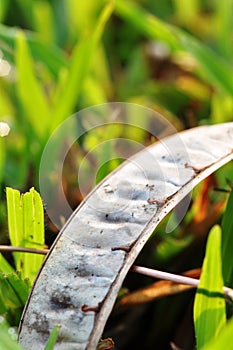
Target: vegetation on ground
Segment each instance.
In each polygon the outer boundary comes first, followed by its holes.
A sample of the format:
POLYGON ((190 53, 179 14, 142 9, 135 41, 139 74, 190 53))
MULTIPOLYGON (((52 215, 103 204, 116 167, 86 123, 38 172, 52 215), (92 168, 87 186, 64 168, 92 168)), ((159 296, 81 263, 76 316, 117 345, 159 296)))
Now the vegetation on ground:
MULTIPOLYGON (((149 0, 82 1, 70 0, 1 0, 0 14, 0 245, 39 249, 49 248, 56 237, 57 230, 46 216, 46 203, 42 204, 39 194, 39 176, 40 160, 46 143, 55 129, 72 114, 87 107, 114 101, 128 102, 143 105, 160 113, 175 126, 178 131, 201 125, 227 122, 232 121, 233 99, 232 70, 233 52, 232 40, 233 34, 233 0, 211 1, 189 0, 165 0, 161 2, 149 0), (4 136, 4 122, 10 126, 10 132, 4 136)), ((203 267, 198 292, 191 290, 113 313, 106 328, 106 334, 114 339, 119 349, 195 349, 230 349, 233 329, 232 316, 233 310, 231 300, 226 302, 222 293, 222 286, 233 287, 233 266, 232 255, 233 225, 232 164, 229 163, 207 179, 194 190, 189 211, 181 224, 171 234, 164 234, 167 220, 161 224, 139 257, 137 263, 176 273, 203 267), (123 323, 123 332, 118 331, 123 323)), ((14 340, 21 313, 36 274, 43 260, 43 256, 22 252, 4 252, 0 256, 0 344, 6 349, 19 349, 19 345, 14 340)), ((65 163, 63 185, 70 204, 75 209, 82 199, 75 176, 85 154, 112 134, 116 138, 125 137, 122 128, 109 128, 107 133, 102 128, 91 135, 87 133, 74 145, 65 163)), ((151 284, 153 280, 130 273, 122 289, 122 295, 127 290, 131 292, 151 284)), ((146 146, 152 142, 151 135, 134 130, 130 136, 146 146)), ((114 159, 98 171, 98 181, 118 165, 121 161, 114 159)), ((47 349, 52 349, 58 329, 55 329, 47 349)), ((97 163, 90 160, 90 171, 97 173, 97 163)), ((108 149, 109 154, 114 154, 114 149, 108 149)), ((95 154, 101 160, 102 154, 95 154)))

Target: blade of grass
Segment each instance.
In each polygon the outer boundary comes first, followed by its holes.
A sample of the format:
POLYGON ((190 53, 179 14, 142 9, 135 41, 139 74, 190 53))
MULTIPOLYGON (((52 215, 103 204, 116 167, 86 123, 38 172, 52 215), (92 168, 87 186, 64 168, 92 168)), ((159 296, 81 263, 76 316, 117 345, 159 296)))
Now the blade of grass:
POLYGON ((185 24, 185 25, 190 23, 195 20, 199 13, 200 5, 200 1, 198 0, 187 1, 185 0, 173 0, 173 4, 175 11, 176 17, 180 23, 185 24))
POLYGON ((1 190, 1 186, 3 178, 3 171, 5 160, 5 148, 4 141, 0 135, 0 192, 1 190))
POLYGON ((172 50, 177 51, 183 51, 189 53, 197 60, 200 70, 200 72, 209 82, 217 87, 227 94, 233 95, 232 74, 232 67, 223 59, 222 59, 212 50, 192 36, 176 27, 163 22, 144 10, 135 3, 128 1, 116 0, 115 4, 116 12, 118 15, 134 25, 137 29, 149 38, 155 40, 161 40, 171 47, 172 50))
MULTIPOLYGON (((30 248, 44 248, 44 211, 42 202, 40 196, 33 188, 28 192, 23 195, 23 211, 24 233, 24 246, 30 248)), ((34 279, 41 265, 44 258, 42 255, 26 253, 22 256, 24 256, 24 275, 34 279)))
POLYGON ((6 309, 17 309, 23 306, 19 296, 12 287, 11 284, 8 279, 8 276, 0 272, 0 286, 2 298, 6 309))
POLYGON ((7 307, 17 308, 22 307, 24 306, 27 300, 30 289, 30 283, 28 279, 22 279, 22 277, 20 273, 16 273, 14 272, 9 274, 5 274, 1 272, 0 273, 0 279, 1 283, 0 283, 2 290, 3 298, 7 307))
POLYGON ((50 3, 46 1, 41 0, 39 1, 33 2, 34 28, 35 26, 36 31, 40 33, 40 37, 42 37, 44 41, 44 42, 48 42, 52 43, 55 42, 55 37, 56 37, 54 29, 55 26, 54 21, 54 15, 51 4, 50 3))
POLYGON ((68 0, 66 2, 66 6, 67 18, 69 22, 70 31, 69 36, 70 34, 71 39, 75 39, 82 33, 84 28, 88 28, 86 27, 92 28, 95 23, 97 15, 102 6, 103 1, 90 0, 86 1, 68 0), (82 14, 82 16, 77 16, 77 13, 82 14))
POLYGON ((127 21, 132 24, 141 32, 147 37, 151 39, 159 39, 165 42, 170 46, 172 50, 178 50, 181 46, 173 27, 164 23, 155 17, 150 13, 147 12, 138 5, 131 1, 127 1, 115 0, 115 12, 121 17, 127 21))
POLYGON ((45 93, 42 88, 38 80, 35 76, 35 70, 33 65, 33 61, 29 50, 25 36, 23 31, 19 31, 16 40, 16 65, 18 74, 17 85, 17 89, 19 97, 26 115, 29 122, 40 136, 43 137, 46 133, 49 121, 51 117, 51 112, 45 93))
POLYGON ((59 125, 62 121, 72 113, 75 106, 77 102, 83 87, 84 82, 89 72, 96 48, 101 38, 105 25, 107 21, 111 15, 113 10, 113 3, 109 2, 104 8, 101 13, 97 23, 91 35, 85 35, 83 39, 78 43, 74 49, 71 59, 70 64, 70 68, 66 78, 66 82, 63 84, 63 88, 61 94, 58 98, 55 110, 52 128, 54 128, 59 125))
POLYGON ((224 281, 227 286, 231 286, 233 282, 233 265, 232 258, 233 236, 233 218, 232 214, 233 204, 233 189, 230 194, 225 212, 223 217, 222 224, 222 261, 223 275, 224 281))
POLYGON ((14 272, 14 270, 10 264, 8 262, 3 256, 0 252, 0 272, 6 273, 7 274, 13 272, 14 272))
MULTIPOLYGON (((19 246, 29 248, 44 248, 44 218, 43 205, 39 194, 32 188, 29 192, 24 195, 20 196, 19 191, 8 188, 6 189, 7 197, 8 223, 10 239, 13 246, 19 246)), ((16 265, 16 269, 22 271, 23 277, 29 277, 32 283, 43 260, 43 256, 36 254, 14 252, 14 256, 16 265)))
POLYGON ((232 23, 233 1, 231 0, 220 0, 222 1, 218 1, 215 3, 217 14, 217 36, 218 42, 217 42, 220 53, 229 60, 231 60, 233 56, 233 53, 231 40, 228 40, 232 37, 232 33, 233 27, 232 23))
POLYGON ((9 327, 2 316, 0 316, 0 344, 2 349, 7 350, 23 350, 23 349, 17 342, 17 341, 12 338, 9 331, 9 327))
MULTIPOLYGON (((3 172, 5 160, 5 141, 3 138, 9 134, 10 128, 8 124, 4 122, 0 122, 0 184, 2 183, 3 179, 3 172)), ((0 189, 1 191, 1 186, 0 189)))
POLYGON ((10 3, 10 1, 8 0, 1 0, 0 13, 0 20, 1 22, 4 18, 5 14, 7 11, 8 7, 10 3))
MULTIPOLYGON (((46 65, 55 78, 56 78, 60 69, 65 66, 68 66, 68 61, 63 52, 56 46, 51 44, 46 44, 40 41, 34 33, 27 31, 29 32, 24 32, 26 36, 28 46, 34 60, 39 61, 43 63, 46 62, 46 65)), ((16 39, 18 35, 19 29, 15 28, 8 27, 4 25, 0 24, 0 43, 1 49, 8 60, 12 63, 14 62, 14 53, 16 45, 16 39)))
POLYGON ((30 0, 16 0, 16 2, 18 5, 23 15, 24 19, 25 20, 27 21, 27 25, 28 25, 32 28, 33 28, 34 18, 32 9, 33 9, 33 2, 30 0))
MULTIPOLYGON (((0 289, 0 315, 6 314, 7 310, 6 306, 5 308, 2 292, 0 287, 0 289)), ((1 320, 1 315, 0 318, 1 320)))
POLYGON ((219 335, 214 339, 206 344, 201 350, 218 350, 222 349, 233 350, 232 333, 233 335, 233 318, 232 318, 223 329, 219 335))
POLYGON ((54 327, 50 335, 47 343, 45 347, 45 350, 53 350, 55 344, 57 340, 59 333, 60 326, 58 325, 54 327))
MULTIPOLYGON (((10 238, 12 245, 16 246, 20 246, 22 244, 23 238, 22 233, 23 235, 23 228, 22 203, 20 195, 20 192, 11 188, 7 187, 6 190, 7 203, 8 221, 8 225, 10 238)), ((17 270, 20 267, 16 265, 17 270)))
POLYGON ((98 80, 90 76, 88 76, 85 81, 83 88, 82 96, 82 100, 85 106, 87 106, 105 103, 107 102, 107 98, 104 90, 102 85, 100 84, 98 80))
MULTIPOLYGON (((25 304, 28 297, 31 285, 28 279, 22 279, 21 273, 12 272, 8 274, 0 272, 0 303, 1 301, 0 312, 2 310, 6 318, 10 324, 18 325, 21 316, 22 310, 25 304)), ((2 350, 1 346, 0 347, 2 350)))
POLYGON ((206 249, 206 253, 203 265, 200 281, 196 295, 194 305, 194 322, 197 344, 197 349, 199 349, 218 334, 225 324, 226 322, 226 317, 225 302, 223 292, 222 264, 221 263, 221 231, 220 227, 216 225, 211 229, 208 240, 206 249))
POLYGON ((3 116, 11 116, 15 115, 15 108, 14 103, 7 92, 6 85, 2 80, 0 83, 0 94, 1 98, 0 111, 0 115, 3 116))

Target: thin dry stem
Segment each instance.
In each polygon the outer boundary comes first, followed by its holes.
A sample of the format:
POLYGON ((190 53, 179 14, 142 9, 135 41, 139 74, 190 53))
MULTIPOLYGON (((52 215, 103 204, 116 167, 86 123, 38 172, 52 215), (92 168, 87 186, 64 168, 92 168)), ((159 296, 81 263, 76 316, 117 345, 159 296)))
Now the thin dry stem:
MULTIPOLYGON (((188 277, 165 272, 153 269, 143 267, 134 265, 131 270, 140 274, 141 274, 154 278, 163 279, 161 280, 166 280, 179 284, 183 284, 192 286, 197 288, 199 284, 200 280, 198 279, 188 277)), ((224 295, 228 297, 233 301, 233 289, 227 287, 223 287, 223 291, 224 295)))
POLYGON ((19 252, 30 253, 46 255, 49 251, 49 249, 38 249, 34 248, 18 247, 12 246, 0 245, 0 252, 19 252))

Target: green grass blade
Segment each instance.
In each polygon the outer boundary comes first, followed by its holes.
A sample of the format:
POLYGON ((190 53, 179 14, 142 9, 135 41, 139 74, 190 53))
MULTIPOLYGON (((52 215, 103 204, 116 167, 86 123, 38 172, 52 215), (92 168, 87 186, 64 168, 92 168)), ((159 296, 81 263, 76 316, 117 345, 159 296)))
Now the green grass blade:
POLYGON ((0 285, 1 293, 5 307, 7 308, 5 309, 17 309, 23 306, 21 302, 20 298, 13 288, 12 287, 11 284, 8 279, 8 276, 0 272, 0 285))
POLYGON ((221 231, 220 227, 216 225, 211 229, 207 243, 205 259, 204 258, 203 268, 198 289, 196 295, 194 305, 194 321, 197 343, 197 349, 199 349, 205 345, 209 341, 216 336, 226 323, 226 317, 225 302, 223 294, 223 280, 222 275, 221 252, 221 231))
POLYGON ((15 115, 15 108, 13 100, 10 97, 7 91, 6 84, 5 85, 3 81, 0 81, 0 94, 1 98, 0 111, 0 115, 3 116, 11 116, 15 115))
POLYGON ((21 303, 21 306, 24 306, 27 300, 30 290, 30 283, 29 279, 23 279, 21 273, 14 273, 16 272, 5 275, 6 279, 7 277, 8 282, 12 289, 17 295, 21 303))
MULTIPOLYGON (((42 62, 42 63, 46 62, 46 67, 48 67, 50 71, 53 75, 55 79, 56 78, 60 69, 65 66, 68 66, 68 61, 64 54, 57 46, 51 44, 46 44, 40 41, 36 35, 31 32, 25 32, 28 45, 33 58, 36 61, 42 62)), ((16 39, 18 35, 19 29, 15 28, 8 27, 4 25, 0 24, 0 45, 3 52, 6 58, 12 63, 14 62, 14 54, 16 46, 16 39)))
POLYGON ((3 171, 5 160, 5 148, 4 141, 0 135, 0 189, 1 191, 1 186, 3 179, 3 171))
MULTIPOLYGON (((22 203, 21 199, 20 192, 11 188, 7 187, 6 190, 7 203, 8 219, 8 224, 9 232, 11 243, 14 246, 19 246, 22 244, 23 238, 23 228, 22 203)), ((17 254, 22 254, 20 253, 14 253, 17 254)))
POLYGON ((6 314, 7 310, 7 309, 4 304, 3 294, 0 286, 0 315, 6 314))
POLYGON ((96 26, 90 36, 85 35, 83 39, 78 43, 74 49, 71 59, 70 64, 70 68, 66 78, 66 82, 63 84, 63 88, 58 98, 54 114, 54 118, 53 129, 58 125, 73 112, 75 106, 80 96, 85 80, 88 75, 94 56, 99 40, 100 41, 105 25, 111 14, 113 10, 113 3, 108 3, 104 8, 101 13, 96 26))
POLYGON ((46 133, 46 128, 51 117, 51 113, 45 93, 42 88, 38 80, 35 76, 35 70, 33 65, 33 61, 29 50, 25 36, 23 31, 19 31, 16 40, 16 66, 18 74, 17 84, 17 88, 20 100, 29 122, 33 127, 33 128, 40 136, 44 136, 46 133))
POLYGON ((6 273, 7 274, 13 272, 14 272, 14 270, 10 264, 8 262, 3 256, 0 252, 0 272, 6 273))
POLYGON ((233 318, 232 318, 217 337, 204 346, 201 350, 223 350, 221 349, 233 350, 232 333, 233 335, 233 318))
POLYGON ((232 213, 233 205, 233 191, 231 191, 223 218, 222 223, 222 260, 223 276, 225 285, 230 286, 232 287, 233 281, 233 263, 232 258, 233 236, 233 217, 232 213))
POLYGON ((13 273, 7 274, 0 272, 0 286, 2 293, 4 301, 5 306, 8 308, 14 308, 16 309, 24 306, 27 300, 30 289, 29 280, 27 279, 23 280, 21 274, 16 274, 15 272, 13 273))
POLYGON ((18 6, 19 7, 22 14, 23 14, 24 20, 26 20, 28 26, 29 25, 32 29, 33 27, 34 20, 33 11, 33 2, 30 0, 16 0, 16 2, 18 6))
MULTIPOLYGON (((44 218, 43 205, 40 196, 33 188, 27 193, 21 196, 20 195, 19 191, 7 188, 7 197, 8 219, 8 223, 10 239, 13 246, 18 246, 32 248, 44 248, 44 218)), ((32 283, 43 260, 43 256, 37 254, 23 253, 14 253, 14 256, 17 270, 22 271, 23 277, 29 277, 32 283)))
POLYGON ((116 13, 128 22, 132 24, 141 32, 147 37, 151 39, 159 39, 166 42, 173 50, 179 49, 181 46, 176 34, 171 26, 164 23, 160 20, 155 17, 150 13, 147 12, 135 3, 131 2, 133 1, 116 0, 115 5, 116 13))
POLYGON ((140 31, 150 39, 164 41, 173 51, 184 51, 193 56, 197 61, 201 74, 204 75, 206 80, 215 85, 225 93, 233 96, 232 72, 232 68, 225 60, 220 58, 216 53, 192 36, 176 27, 163 22, 141 8, 135 3, 129 1, 115 0, 116 11, 118 15, 134 25, 140 31))
POLYGON ((1 184, 3 181, 4 164, 5 162, 5 141, 3 138, 8 135, 10 129, 8 124, 0 121, 0 191, 1 189, 1 184))
POLYGON ((84 104, 84 106, 96 105, 98 104, 107 103, 107 97, 103 88, 102 84, 100 84, 99 80, 95 79, 89 75, 85 81, 83 88, 82 95, 82 104, 84 104))
POLYGON ((185 0, 173 0, 173 6, 175 10, 175 14, 180 24, 188 25, 194 21, 196 20, 196 19, 199 15, 200 5, 200 1, 198 0, 187 1, 185 0))
POLYGON ((50 335, 47 343, 44 350, 53 350, 55 344, 57 340, 59 333, 60 326, 58 325, 54 327, 50 335))
POLYGON ((231 40, 228 39, 232 37, 233 24, 232 21, 233 4, 233 0, 220 0, 222 1, 217 1, 215 5, 216 6, 217 14, 217 21, 216 25, 218 44, 218 48, 221 54, 229 60, 231 60, 233 56, 233 53, 231 40))
POLYGON ((29 279, 22 279, 21 274, 13 272, 8 274, 0 272, 0 314, 4 314, 9 323, 13 325, 18 325, 20 320, 22 311, 28 297, 30 290, 30 284, 29 279))
POLYGON ((10 4, 10 0, 1 0, 0 13, 0 21, 2 21, 5 15, 10 4))
MULTIPOLYGON (((44 247, 44 214, 43 205, 40 197, 38 193, 32 188, 30 192, 23 194, 23 211, 24 233, 24 246, 30 248, 37 248, 39 249, 44 247)), ((24 276, 34 279, 42 263, 44 257, 41 255, 26 253, 24 253, 24 276)))
POLYGON ((36 31, 39 32, 41 38, 43 38, 43 41, 52 43, 55 42, 56 37, 54 28, 55 26, 55 22, 54 15, 52 7, 50 3, 42 0, 33 2, 34 28, 35 26, 36 31))
POLYGON ((233 95, 233 86, 231 81, 232 71, 232 67, 223 59, 219 56, 212 50, 190 35, 177 29, 177 33, 179 38, 182 45, 182 49, 193 56, 197 61, 199 65, 201 75, 212 84, 214 85, 224 93, 231 96, 233 95))
POLYGON ((23 350, 23 349, 17 342, 17 341, 12 338, 9 331, 9 327, 2 316, 0 316, 0 348, 6 350, 23 350))

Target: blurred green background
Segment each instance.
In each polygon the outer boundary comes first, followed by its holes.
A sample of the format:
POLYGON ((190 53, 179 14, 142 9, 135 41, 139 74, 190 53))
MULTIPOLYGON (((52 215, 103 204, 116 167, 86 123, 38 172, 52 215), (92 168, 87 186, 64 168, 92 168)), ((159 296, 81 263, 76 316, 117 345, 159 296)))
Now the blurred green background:
MULTIPOLYGON (((38 181, 40 160, 44 147, 52 132, 58 125, 73 113, 92 105, 118 101, 137 103, 159 112, 179 130, 201 125, 232 121, 233 93, 232 75, 233 49, 233 0, 165 0, 161 1, 145 0, 132 1, 124 0, 109 1, 99 0, 1 0, 0 11, 0 122, 7 122, 11 128, 9 135, 0 139, 0 244, 7 240, 7 227, 5 193, 6 185, 26 192, 32 185, 39 189, 38 181)), ((178 242, 175 232, 162 246, 157 247, 161 255, 152 261, 161 265, 183 249, 190 241, 183 229, 178 242)), ((68 161, 67 178, 64 179, 66 195, 74 208, 82 199, 77 189, 77 185, 70 173, 73 163, 68 161)), ((199 189, 196 203, 208 188, 224 184, 225 178, 232 173, 232 166, 228 166, 215 178, 199 189)), ((86 135, 80 147, 84 153, 95 144, 104 140, 105 134, 100 132, 94 141, 86 135)), ((208 230, 221 212, 220 204, 198 236, 206 237, 208 230)), ((193 229, 195 223, 202 223, 201 219, 195 216, 195 205, 187 225, 193 229)), ((173 263, 173 267, 184 269, 200 264, 202 253, 200 259, 191 264, 173 263)), ((98 174, 99 180, 118 163, 116 162, 98 174)), ((154 344, 158 331, 156 327, 157 331, 146 340, 144 344, 154 344)), ((141 135, 137 138, 144 144, 150 143, 149 136, 141 135)), ((162 333, 177 318, 173 315, 164 329, 161 323, 162 333)), ((83 155, 75 151, 77 167, 81 161, 83 155)), ((160 344, 165 349, 170 340, 166 340, 160 344)), ((164 301, 156 308, 164 311, 164 301)), ((115 132, 119 138, 123 134, 120 129, 115 132)), ((179 295, 177 303, 184 300, 179 295)), ((49 231, 56 231, 50 224, 49 231)), ((175 308, 170 311, 177 315, 175 308)), ((205 216, 208 212, 205 207, 205 216)))

